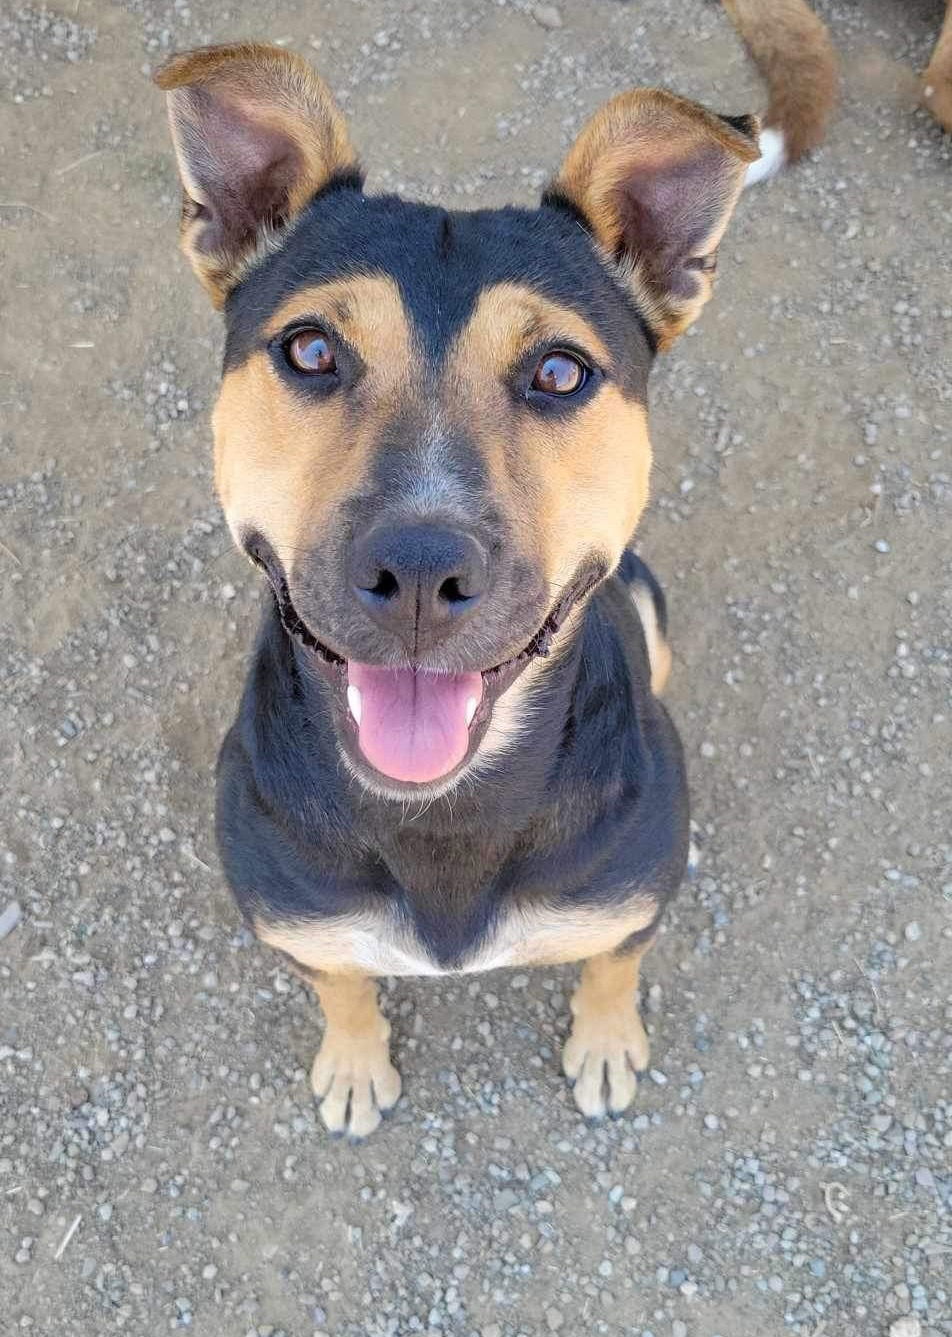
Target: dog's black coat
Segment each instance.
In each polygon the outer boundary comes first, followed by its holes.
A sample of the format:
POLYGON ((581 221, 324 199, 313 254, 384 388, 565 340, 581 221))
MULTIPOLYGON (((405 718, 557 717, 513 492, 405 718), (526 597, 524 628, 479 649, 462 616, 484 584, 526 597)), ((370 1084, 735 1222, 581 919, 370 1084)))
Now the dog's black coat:
POLYGON ((220 757, 217 826, 221 858, 244 915, 268 923, 299 924, 384 906, 395 910, 439 968, 459 968, 487 937, 497 916, 516 903, 611 909, 636 894, 655 898, 655 923, 684 875, 688 846, 687 790, 680 741, 661 701, 652 693, 646 642, 628 590, 636 582, 650 591, 662 631, 666 620, 661 588, 642 561, 629 552, 589 602, 573 642, 532 686, 531 719, 516 742, 446 798, 421 808, 374 796, 352 777, 338 756, 327 695, 335 689, 316 669, 310 653, 287 634, 269 597, 237 722, 226 738, 220 757))

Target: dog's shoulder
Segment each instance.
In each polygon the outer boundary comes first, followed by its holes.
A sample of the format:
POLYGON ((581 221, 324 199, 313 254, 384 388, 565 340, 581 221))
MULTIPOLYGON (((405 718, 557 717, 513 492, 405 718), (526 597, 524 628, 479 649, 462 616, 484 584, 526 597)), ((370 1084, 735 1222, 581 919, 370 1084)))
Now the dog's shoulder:
POLYGON ((654 687, 656 646, 663 644, 667 620, 662 588, 647 566, 632 554, 631 559, 600 587, 588 610, 571 719, 571 735, 565 738, 560 768, 561 789, 556 820, 565 829, 568 813, 602 816, 579 836, 582 844, 593 841, 600 846, 602 866, 597 878, 587 877, 584 895, 597 895, 602 887, 609 898, 623 894, 625 886, 655 886, 665 896, 680 882, 687 843, 687 789, 683 752, 678 734, 654 687))

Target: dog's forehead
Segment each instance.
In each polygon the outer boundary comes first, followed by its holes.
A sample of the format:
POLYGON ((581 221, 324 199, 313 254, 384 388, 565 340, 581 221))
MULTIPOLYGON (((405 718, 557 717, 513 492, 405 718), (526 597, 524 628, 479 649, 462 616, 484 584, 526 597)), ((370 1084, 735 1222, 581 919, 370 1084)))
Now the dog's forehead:
POLYGON ((633 340, 645 342, 646 362, 650 357, 637 304, 614 278, 576 218, 568 210, 546 206, 534 210, 514 208, 458 212, 390 197, 369 197, 355 189, 339 189, 317 198, 275 252, 263 259, 231 296, 226 307, 227 326, 226 367, 236 366, 250 354, 279 313, 293 309, 295 298, 326 284, 340 294, 349 282, 372 277, 384 279, 397 292, 416 341, 427 357, 437 362, 471 319, 484 293, 508 284, 514 290, 537 295, 547 311, 571 314, 575 327, 587 326, 612 359, 630 360, 633 340))

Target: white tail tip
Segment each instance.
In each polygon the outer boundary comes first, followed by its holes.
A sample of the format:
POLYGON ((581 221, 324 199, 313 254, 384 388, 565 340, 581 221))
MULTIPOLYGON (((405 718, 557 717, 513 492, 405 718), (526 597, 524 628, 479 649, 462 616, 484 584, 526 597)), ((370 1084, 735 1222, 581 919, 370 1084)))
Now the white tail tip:
POLYGON ((769 126, 761 131, 759 137, 760 158, 748 167, 745 179, 745 187, 749 187, 772 177, 782 170, 786 162, 786 155, 783 131, 769 126))

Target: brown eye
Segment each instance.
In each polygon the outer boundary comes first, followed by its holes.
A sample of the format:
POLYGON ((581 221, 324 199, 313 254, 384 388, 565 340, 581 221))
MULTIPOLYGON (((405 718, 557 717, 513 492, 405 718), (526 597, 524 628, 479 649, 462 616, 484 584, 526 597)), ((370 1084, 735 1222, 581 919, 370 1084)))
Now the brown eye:
POLYGON ((535 371, 531 384, 532 389, 546 394, 558 396, 569 396, 580 390, 587 380, 588 370, 578 358, 565 352, 554 352, 546 355, 539 363, 535 371))
POLYGON ((289 362, 294 369, 303 373, 315 375, 324 375, 333 374, 337 369, 336 359, 326 337, 318 330, 309 329, 300 331, 292 337, 286 346, 286 355, 289 362))

